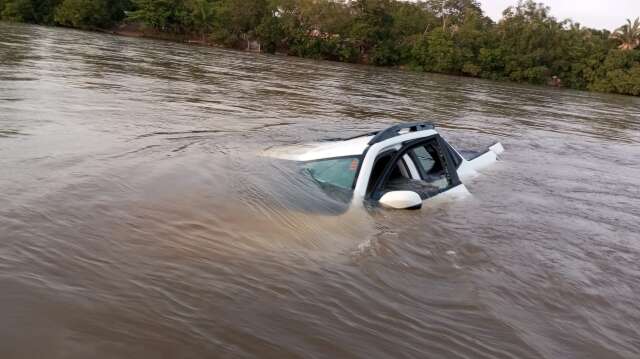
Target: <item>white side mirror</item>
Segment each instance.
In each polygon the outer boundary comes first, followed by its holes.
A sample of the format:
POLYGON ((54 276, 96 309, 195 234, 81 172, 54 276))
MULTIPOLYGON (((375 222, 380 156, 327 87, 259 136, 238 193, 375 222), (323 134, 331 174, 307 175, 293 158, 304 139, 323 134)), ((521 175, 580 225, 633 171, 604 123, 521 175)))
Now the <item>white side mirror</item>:
POLYGON ((420 196, 415 192, 411 191, 393 191, 385 194, 380 198, 379 203, 385 207, 389 208, 398 209, 420 209, 422 206, 422 200, 420 196))

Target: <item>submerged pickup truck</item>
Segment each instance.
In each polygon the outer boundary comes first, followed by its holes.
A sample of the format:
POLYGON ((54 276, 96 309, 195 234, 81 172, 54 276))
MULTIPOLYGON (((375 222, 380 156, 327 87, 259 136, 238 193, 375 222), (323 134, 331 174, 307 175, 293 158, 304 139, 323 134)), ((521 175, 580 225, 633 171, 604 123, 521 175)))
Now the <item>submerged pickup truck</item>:
POLYGON ((501 144, 497 143, 484 152, 474 153, 458 151, 439 135, 434 125, 427 123, 410 123, 394 125, 384 130, 365 134, 346 139, 296 146, 283 147, 268 151, 266 155, 273 157, 299 162, 310 177, 322 187, 348 193, 352 205, 360 205, 367 202, 395 209, 420 209, 424 201, 450 196, 463 196, 469 193, 462 180, 478 175, 478 171, 496 162, 497 158, 504 150, 501 144))

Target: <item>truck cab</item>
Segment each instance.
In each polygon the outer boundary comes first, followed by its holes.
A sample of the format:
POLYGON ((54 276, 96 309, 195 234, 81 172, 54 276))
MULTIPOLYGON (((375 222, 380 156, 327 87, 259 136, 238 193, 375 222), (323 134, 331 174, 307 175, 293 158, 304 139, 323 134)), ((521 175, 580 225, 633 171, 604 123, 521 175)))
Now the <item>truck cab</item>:
POLYGON ((360 205, 367 202, 395 209, 419 209, 427 201, 446 196, 462 196, 470 194, 462 181, 478 174, 477 171, 495 162, 503 150, 502 144, 498 143, 490 147, 487 151, 470 155, 464 151, 465 157, 445 140, 430 123, 411 123, 392 126, 384 130, 365 134, 347 139, 271 150, 267 155, 299 162, 310 177, 322 187, 351 194, 352 205, 360 205))

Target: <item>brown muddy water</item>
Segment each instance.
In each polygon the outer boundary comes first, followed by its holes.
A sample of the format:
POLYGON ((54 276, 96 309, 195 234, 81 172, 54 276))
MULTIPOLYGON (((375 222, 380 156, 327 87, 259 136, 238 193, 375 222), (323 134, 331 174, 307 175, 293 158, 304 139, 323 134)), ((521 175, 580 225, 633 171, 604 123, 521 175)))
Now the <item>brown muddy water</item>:
POLYGON ((640 99, 551 89, 291 58, 258 55, 158 41, 33 26, 0 24, 0 358, 640 358, 640 99), (474 197, 412 212, 369 209, 344 213, 292 166, 257 155, 270 147, 356 135, 400 121, 432 120, 454 144, 468 149, 501 141, 507 150, 497 165, 467 184, 474 197))

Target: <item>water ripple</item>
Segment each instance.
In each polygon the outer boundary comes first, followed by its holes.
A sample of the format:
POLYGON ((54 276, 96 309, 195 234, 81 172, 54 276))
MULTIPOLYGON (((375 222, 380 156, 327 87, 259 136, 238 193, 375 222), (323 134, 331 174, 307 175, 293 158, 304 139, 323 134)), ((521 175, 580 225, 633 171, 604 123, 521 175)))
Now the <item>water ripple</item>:
POLYGON ((49 356, 63 358, 110 357, 331 357, 350 358, 637 358, 640 354, 640 284, 638 228, 640 221, 640 99, 267 55, 262 55, 56 28, 0 23, 0 323, 0 358, 49 356), (497 165, 466 184, 475 197, 415 212, 350 209, 342 196, 324 192, 294 163, 263 158, 259 154, 270 147, 345 138, 403 121, 431 121, 457 146, 474 150, 500 140, 507 150, 497 165))

